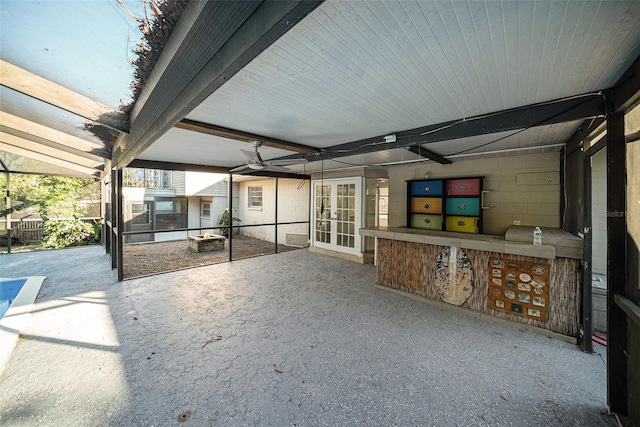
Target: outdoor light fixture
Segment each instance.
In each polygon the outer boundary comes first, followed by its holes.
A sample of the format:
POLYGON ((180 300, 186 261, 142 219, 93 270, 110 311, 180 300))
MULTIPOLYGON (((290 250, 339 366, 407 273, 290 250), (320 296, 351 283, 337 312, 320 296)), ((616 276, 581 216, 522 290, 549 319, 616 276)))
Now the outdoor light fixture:
POLYGON ((396 135, 394 134, 390 134, 392 135, 388 135, 384 136, 384 139, 386 143, 391 143, 396 142, 396 135))
POLYGON ((265 165, 263 164, 250 163, 247 165, 250 169, 257 170, 261 170, 265 168, 265 165))

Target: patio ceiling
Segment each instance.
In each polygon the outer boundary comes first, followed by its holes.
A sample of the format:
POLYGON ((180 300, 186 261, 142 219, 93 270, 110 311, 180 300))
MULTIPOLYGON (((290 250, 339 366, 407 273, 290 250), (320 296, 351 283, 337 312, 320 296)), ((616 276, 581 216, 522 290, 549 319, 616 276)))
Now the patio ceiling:
POLYGON ((21 56, 6 50, 3 32, 0 151, 30 157, 30 165, 51 160, 52 169, 79 176, 99 175, 103 161, 111 158, 117 168, 129 165, 225 171, 245 163, 241 149, 251 150, 250 140, 260 139, 263 159, 304 158, 310 163, 287 166, 294 174, 357 166, 390 165, 421 161, 454 162, 466 158, 559 151, 584 122, 607 114, 606 90, 624 84, 625 102, 638 97, 638 58, 640 54, 640 3, 633 1, 520 1, 440 2, 407 0, 402 2, 360 1, 218 2, 192 1, 185 11, 130 116, 123 117, 106 97, 50 76, 37 56, 21 56), (629 85, 622 75, 626 72, 634 77, 629 85))
MULTIPOLYGON (((128 132, 128 119, 120 108, 131 96, 132 68, 128 55, 140 35, 133 20, 126 18, 115 1, 73 2, 28 2, 8 0, 2 2, 2 12, 0 16, 2 48, 0 57, 0 156, 2 167, 17 173, 32 173, 97 178, 103 170, 118 135, 128 132)), ((137 2, 123 0, 120 7, 130 7, 136 10, 137 2)))
MULTIPOLYGON (((272 138, 313 148, 316 152, 301 155, 299 151, 261 147, 262 158, 304 157, 312 163, 287 167, 299 173, 362 165, 382 165, 425 160, 414 146, 423 146, 435 161, 457 161, 465 156, 522 154, 562 149, 584 120, 605 116, 605 89, 612 88, 640 55, 640 2, 536 2, 487 1, 483 2, 436 2, 414 1, 392 2, 342 2, 326 1, 255 57, 218 88, 179 118, 205 126, 212 125, 254 135, 258 139, 272 138), (388 144, 383 136, 396 134, 396 141, 388 144)), ((240 149, 248 149, 246 141, 171 129, 135 154, 138 159, 160 162, 193 163, 230 168, 246 162, 240 149)))

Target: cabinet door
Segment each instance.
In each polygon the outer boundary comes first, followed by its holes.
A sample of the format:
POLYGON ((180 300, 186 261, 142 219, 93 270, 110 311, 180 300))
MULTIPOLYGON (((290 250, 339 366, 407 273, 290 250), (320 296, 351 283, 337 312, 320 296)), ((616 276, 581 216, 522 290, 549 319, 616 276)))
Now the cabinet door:
POLYGON ((443 192, 443 181, 439 180, 435 180, 431 181, 419 181, 411 182, 410 190, 411 192, 411 196, 442 196, 443 192))
POLYGON ((471 233, 479 233, 478 222, 479 224, 479 217, 450 216, 446 216, 446 231, 453 231, 471 233))
POLYGON ((423 213, 442 214, 442 198, 413 197, 411 201, 411 213, 423 213))
POLYGON ((456 197, 454 198, 447 198, 446 203, 446 209, 445 211, 447 215, 455 215, 480 216, 480 198, 468 198, 456 197))
POLYGON ((455 179, 447 180, 446 191, 446 196, 480 196, 481 186, 481 180, 478 178, 472 178, 470 179, 455 179))
POLYGON ((442 216, 440 215, 412 214, 411 217, 411 227, 414 228, 436 230, 442 230, 442 216))

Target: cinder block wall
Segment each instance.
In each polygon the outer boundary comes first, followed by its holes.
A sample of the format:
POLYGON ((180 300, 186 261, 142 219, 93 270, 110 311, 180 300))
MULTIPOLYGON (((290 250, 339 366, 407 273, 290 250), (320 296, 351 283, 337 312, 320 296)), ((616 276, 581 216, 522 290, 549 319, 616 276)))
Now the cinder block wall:
POLYGON ((484 190, 491 191, 485 197, 485 205, 490 207, 484 211, 484 234, 504 234, 509 226, 518 221, 523 225, 550 227, 559 228, 561 224, 560 211, 560 153, 551 153, 523 156, 468 160, 457 160, 450 165, 441 165, 433 162, 429 162, 408 166, 393 167, 389 171, 389 226, 394 227, 406 227, 406 180, 430 178, 434 179, 456 177, 484 176, 484 190))

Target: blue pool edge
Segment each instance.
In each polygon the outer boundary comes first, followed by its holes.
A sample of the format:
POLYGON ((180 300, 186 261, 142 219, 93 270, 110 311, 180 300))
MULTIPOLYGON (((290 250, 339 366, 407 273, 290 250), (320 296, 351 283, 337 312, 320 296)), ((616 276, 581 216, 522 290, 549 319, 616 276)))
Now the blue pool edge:
POLYGON ((8 310, 0 320, 0 373, 2 373, 11 353, 15 347, 21 332, 26 328, 35 300, 47 276, 29 276, 8 310))

